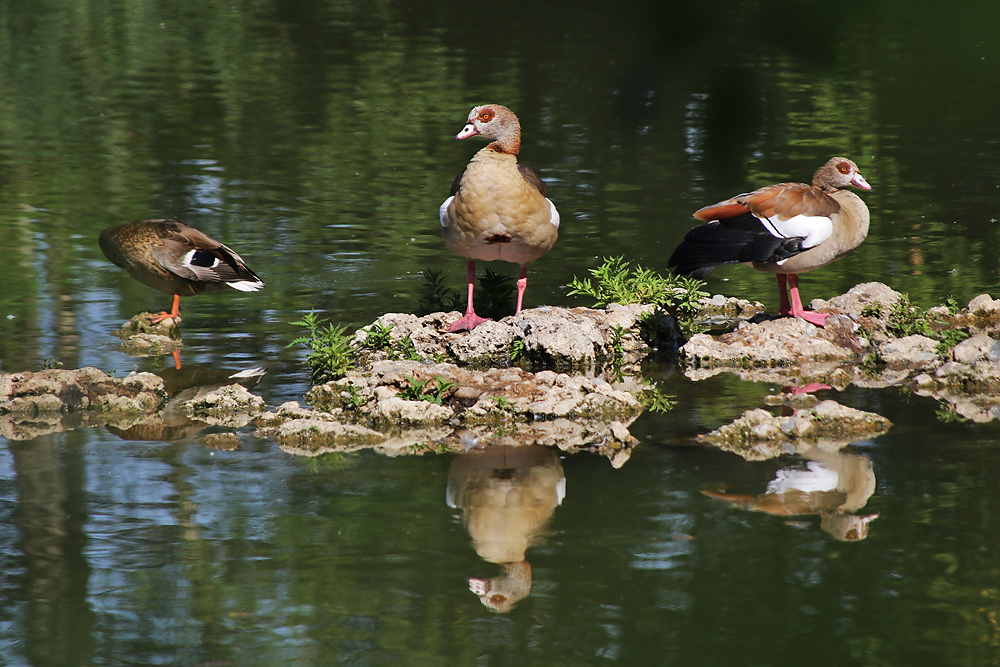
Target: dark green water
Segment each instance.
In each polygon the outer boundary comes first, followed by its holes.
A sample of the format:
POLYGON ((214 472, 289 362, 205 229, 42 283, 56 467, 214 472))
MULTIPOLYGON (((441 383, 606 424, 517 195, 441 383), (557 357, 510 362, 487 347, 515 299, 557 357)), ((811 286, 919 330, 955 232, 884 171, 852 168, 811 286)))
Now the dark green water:
MULTIPOLYGON (((872 233, 853 256, 801 279, 805 299, 835 295, 862 281, 884 281, 922 306, 996 291, 1000 259, 999 5, 994 3, 862 2, 839 6, 784 0, 620 3, 295 2, 0 0, 0 371, 36 369, 51 360, 118 372, 162 369, 168 360, 127 358, 108 333, 137 312, 170 303, 103 259, 95 240, 102 227, 135 219, 174 216, 232 245, 268 285, 258 294, 219 292, 184 300, 185 368, 268 368, 257 389, 272 407, 301 397, 309 381, 289 323, 313 307, 337 322, 360 327, 387 311, 413 311, 422 292, 421 269, 442 267, 460 290, 465 263, 440 240, 437 207, 476 146, 451 141, 472 105, 495 100, 517 111, 524 129, 522 160, 538 168, 563 216, 559 243, 530 270, 526 304, 586 305, 563 286, 611 254, 660 270, 699 206, 774 181, 804 180, 832 154, 852 157, 871 184, 872 233)), ((690 444, 692 437, 729 421, 779 388, 722 377, 694 383, 669 368, 651 370, 679 403, 669 415, 644 415, 631 427, 642 443, 625 467, 586 455, 549 460, 539 482, 530 546, 531 591, 508 612, 490 612, 470 590, 469 579, 522 578, 482 545, 474 516, 455 499, 465 461, 454 455, 389 458, 370 453, 312 460, 286 454, 272 442, 246 439, 231 453, 208 449, 193 439, 137 442, 94 428, 5 443, 0 452, 0 662, 12 665, 653 665, 1000 665, 1000 447, 998 425, 948 422, 933 402, 899 390, 830 392, 826 396, 893 420, 889 434, 854 445, 854 461, 876 480, 862 513, 878 515, 865 541, 839 542, 816 515, 794 519, 745 511, 703 494, 703 489, 760 489, 793 460, 755 464, 690 444)), ((714 274, 709 289, 777 305, 773 277, 732 266, 714 274)))

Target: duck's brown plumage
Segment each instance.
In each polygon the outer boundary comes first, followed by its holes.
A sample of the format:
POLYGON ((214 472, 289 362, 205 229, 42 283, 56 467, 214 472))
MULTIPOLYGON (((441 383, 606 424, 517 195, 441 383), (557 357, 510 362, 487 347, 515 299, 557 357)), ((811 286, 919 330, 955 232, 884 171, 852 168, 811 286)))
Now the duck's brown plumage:
POLYGON ((158 219, 131 222, 105 229, 100 233, 99 244, 104 255, 116 265, 125 269, 137 280, 162 292, 175 295, 173 309, 159 318, 176 317, 179 311, 179 298, 230 286, 241 291, 256 291, 265 285, 233 250, 194 228, 174 220, 158 219))
POLYGON ((871 189, 854 163, 846 158, 834 157, 815 172, 812 184, 786 183, 771 185, 700 209, 693 216, 708 223, 689 232, 667 262, 677 273, 703 278, 717 265, 742 262, 751 263, 755 269, 778 274, 782 313, 801 317, 821 327, 827 315, 804 311, 798 294, 797 274, 820 268, 850 253, 865 239, 869 228, 869 210, 857 195, 841 188, 851 185, 867 190, 871 189), (792 291, 792 303, 789 304, 785 291, 786 277, 792 291))
POLYGON ((547 189, 533 168, 516 163, 521 141, 518 118, 506 107, 492 104, 474 108, 470 113, 465 128, 456 136, 456 140, 479 135, 492 141, 477 153, 453 183, 450 196, 439 209, 443 237, 448 247, 468 259, 467 276, 469 297, 466 316, 453 325, 452 331, 472 328, 485 320, 475 315, 472 303, 472 292, 475 275, 474 262, 499 260, 517 263, 519 268, 517 313, 521 308, 528 264, 550 251, 558 236, 559 214, 547 197, 547 189))

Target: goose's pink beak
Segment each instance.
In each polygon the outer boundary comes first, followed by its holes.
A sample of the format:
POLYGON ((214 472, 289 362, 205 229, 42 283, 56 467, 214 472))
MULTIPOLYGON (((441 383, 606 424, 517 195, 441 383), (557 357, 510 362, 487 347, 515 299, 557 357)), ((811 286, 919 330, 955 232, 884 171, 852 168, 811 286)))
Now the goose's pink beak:
POLYGON ((454 138, 455 141, 461 140, 470 137, 475 136, 479 134, 478 130, 473 123, 468 123, 454 138))

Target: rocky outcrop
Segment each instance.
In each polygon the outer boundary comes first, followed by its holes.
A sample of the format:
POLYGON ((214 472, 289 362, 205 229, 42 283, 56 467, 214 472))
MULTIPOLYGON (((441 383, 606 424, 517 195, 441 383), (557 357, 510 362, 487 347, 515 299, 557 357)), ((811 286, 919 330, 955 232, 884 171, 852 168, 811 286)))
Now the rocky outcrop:
POLYGON ((718 336, 694 335, 679 350, 686 376, 698 380, 723 372, 736 374, 743 380, 796 386, 819 382, 840 389, 852 384, 871 388, 895 386, 913 387, 919 394, 933 396, 951 407, 961 417, 982 421, 1000 417, 1000 300, 983 294, 971 300, 966 308, 957 312, 941 306, 913 313, 904 296, 880 283, 865 283, 827 301, 814 300, 811 305, 816 310, 835 313, 822 330, 801 320, 782 318, 755 322, 741 321, 735 330, 718 336), (950 347, 964 335, 971 337, 950 347))
POLYGON ((33 438, 44 434, 88 426, 127 422, 159 408, 165 403, 166 395, 162 379, 150 373, 132 373, 124 378, 111 377, 98 369, 89 367, 76 370, 49 369, 44 371, 0 374, 0 436, 16 440, 33 438))
POLYGON ((517 367, 473 370, 446 363, 430 364, 414 361, 376 361, 369 371, 353 371, 340 380, 315 387, 305 397, 316 409, 305 409, 291 402, 258 418, 259 436, 270 437, 300 453, 372 447, 385 453, 394 454, 477 447, 492 444, 516 445, 539 444, 555 445, 566 451, 598 451, 620 466, 635 441, 626 428, 643 409, 634 394, 599 378, 569 375, 552 371, 529 372, 517 367))
POLYGON ((155 356, 180 350, 183 346, 180 333, 180 326, 181 318, 167 318, 155 323, 156 314, 145 312, 135 316, 112 334, 123 341, 122 350, 130 356, 137 357, 155 356))
POLYGON ((518 315, 484 323, 470 332, 450 333, 447 328, 460 317, 460 313, 435 313, 422 317, 410 314, 390 313, 358 331, 352 345, 358 352, 361 365, 411 354, 420 358, 432 359, 481 368, 516 363, 532 368, 568 371, 592 370, 608 362, 627 365, 638 362, 651 352, 650 339, 664 349, 676 349, 683 338, 673 318, 653 315, 654 306, 610 304, 606 309, 541 307, 523 311, 518 315), (379 335, 388 329, 386 337, 379 335))

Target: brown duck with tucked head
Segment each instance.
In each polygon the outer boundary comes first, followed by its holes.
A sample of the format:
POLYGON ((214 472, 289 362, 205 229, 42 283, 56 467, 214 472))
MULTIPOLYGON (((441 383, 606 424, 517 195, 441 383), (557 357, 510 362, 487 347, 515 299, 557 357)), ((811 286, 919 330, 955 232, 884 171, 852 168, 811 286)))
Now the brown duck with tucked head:
POLYGON ((196 229, 174 220, 158 219, 131 222, 105 229, 100 233, 99 244, 104 255, 116 265, 125 269, 137 280, 155 289, 174 296, 171 311, 161 313, 154 318, 155 322, 179 316, 179 297, 194 295, 228 286, 241 291, 256 291, 264 287, 264 283, 245 264, 240 256, 229 248, 196 229))
POLYGON ((489 261, 500 260, 518 264, 520 269, 517 285, 516 315, 521 312, 528 265, 551 250, 558 236, 559 214, 547 195, 547 188, 533 169, 516 161, 520 146, 520 125, 517 116, 503 105, 489 104, 472 108, 464 129, 455 136, 455 141, 480 135, 491 142, 476 153, 463 172, 454 180, 450 195, 439 209, 443 238, 449 248, 467 258, 467 275, 468 301, 465 315, 449 327, 451 331, 470 330, 486 320, 474 313, 473 294, 475 278, 475 260, 489 261))
POLYGON ((691 230, 667 262, 678 274, 704 278, 717 265, 729 263, 751 263, 755 269, 777 274, 780 297, 780 314, 800 318, 822 327, 829 314, 806 311, 802 306, 797 283, 797 274, 820 268, 849 254, 865 240, 869 227, 869 210, 855 193, 841 189, 851 185, 866 190, 871 189, 853 161, 835 156, 815 172, 812 184, 786 183, 772 185, 699 209, 693 217, 709 223, 691 230), (791 304, 786 293, 786 281, 791 293, 791 304))

